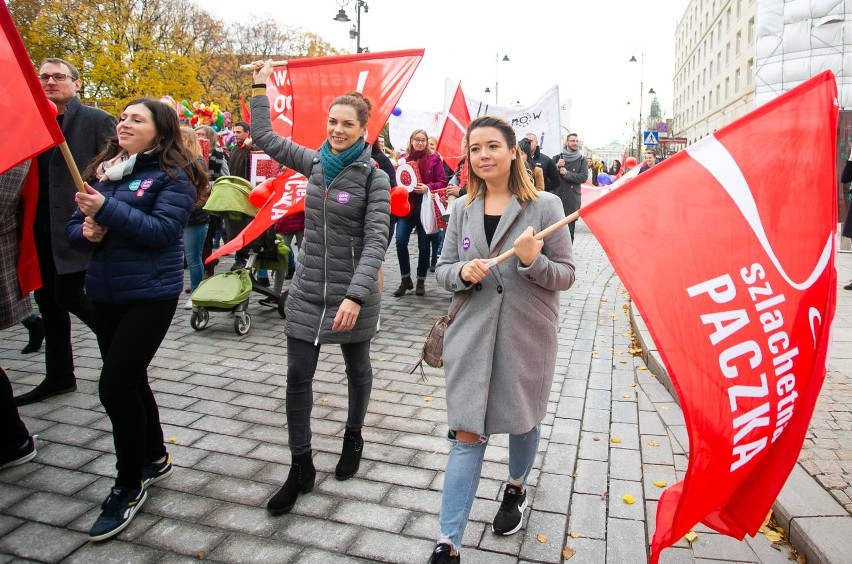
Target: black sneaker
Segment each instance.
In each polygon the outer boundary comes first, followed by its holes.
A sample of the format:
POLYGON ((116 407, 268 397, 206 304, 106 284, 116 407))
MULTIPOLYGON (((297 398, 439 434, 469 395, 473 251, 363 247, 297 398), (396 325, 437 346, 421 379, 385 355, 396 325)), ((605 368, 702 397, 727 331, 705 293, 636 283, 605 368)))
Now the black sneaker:
POLYGON ((142 471, 142 485, 143 489, 146 489, 155 483, 167 477, 172 473, 173 469, 172 461, 170 455, 167 454, 166 461, 159 463, 149 463, 143 466, 142 471))
POLYGON ((6 453, 0 453, 0 470, 26 463, 34 458, 37 454, 34 440, 35 436, 30 436, 23 445, 16 450, 6 453))
POLYGON ((460 552, 454 556, 451 556, 452 546, 446 543, 440 543, 435 548, 427 564, 460 564, 460 552))
POLYGON ((506 536, 516 533, 521 527, 523 512, 527 505, 526 498, 526 492, 519 487, 511 484, 507 484, 505 489, 502 503, 492 523, 492 531, 496 534, 506 536))
POLYGON ((101 541, 115 536, 127 527, 148 496, 143 488, 131 490, 127 488, 113 487, 102 505, 102 511, 89 532, 89 541, 101 541))

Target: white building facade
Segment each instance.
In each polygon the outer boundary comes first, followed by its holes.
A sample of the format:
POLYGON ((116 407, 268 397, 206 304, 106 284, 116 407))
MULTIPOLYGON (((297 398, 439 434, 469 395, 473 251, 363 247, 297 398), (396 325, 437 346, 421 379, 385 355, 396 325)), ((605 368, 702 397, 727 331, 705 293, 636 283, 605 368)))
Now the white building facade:
POLYGON ((754 109, 756 57, 756 17, 758 0, 691 0, 676 29, 675 41, 676 51, 672 136, 685 138, 690 145, 754 109))

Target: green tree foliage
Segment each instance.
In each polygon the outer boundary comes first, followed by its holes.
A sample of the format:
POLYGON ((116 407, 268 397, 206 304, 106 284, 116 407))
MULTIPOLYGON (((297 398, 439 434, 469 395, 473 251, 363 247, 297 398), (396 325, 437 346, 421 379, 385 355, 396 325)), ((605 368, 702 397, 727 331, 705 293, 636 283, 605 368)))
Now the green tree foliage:
POLYGON ((66 59, 81 71, 83 83, 81 98, 88 102, 115 103, 119 106, 138 96, 160 97, 167 94, 178 100, 217 102, 222 109, 239 113, 239 92, 247 92, 250 80, 238 65, 260 58, 287 59, 335 54, 332 46, 313 33, 267 20, 251 20, 247 23, 226 23, 214 17, 189 0, 112 0, 101 2, 86 0, 9 0, 9 8, 35 66, 44 58, 53 56, 66 59))

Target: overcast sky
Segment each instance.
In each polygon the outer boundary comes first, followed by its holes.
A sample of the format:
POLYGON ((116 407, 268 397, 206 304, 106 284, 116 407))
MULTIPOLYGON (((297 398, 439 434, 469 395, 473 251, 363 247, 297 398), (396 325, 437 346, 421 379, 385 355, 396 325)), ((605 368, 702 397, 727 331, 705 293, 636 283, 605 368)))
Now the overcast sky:
MULTIPOLYGON (((648 115, 652 98, 646 91, 654 87, 665 116, 671 117, 674 68, 674 30, 689 0, 539 0, 504 1, 436 0, 419 3, 401 0, 368 0, 369 12, 362 12, 362 44, 372 52, 418 48, 425 48, 425 55, 398 106, 402 110, 441 111, 443 107, 445 78, 460 80, 466 95, 493 103, 495 76, 498 80, 500 106, 519 100, 523 105, 536 101, 552 84, 559 84, 561 100, 572 99, 570 127, 592 148, 616 140, 624 142, 630 131, 624 122, 638 119, 640 78, 644 78, 643 117, 648 115), (640 77, 641 63, 627 63, 633 54, 639 60, 644 52, 644 77, 640 77), (508 55, 510 62, 494 63, 498 56, 508 55), (483 93, 488 86, 492 94, 483 93)), ((312 31, 339 48, 355 52, 355 42, 347 35, 351 25, 333 21, 342 0, 204 0, 200 6, 227 22, 253 14, 312 31)), ((355 22, 354 0, 343 7, 355 22)))

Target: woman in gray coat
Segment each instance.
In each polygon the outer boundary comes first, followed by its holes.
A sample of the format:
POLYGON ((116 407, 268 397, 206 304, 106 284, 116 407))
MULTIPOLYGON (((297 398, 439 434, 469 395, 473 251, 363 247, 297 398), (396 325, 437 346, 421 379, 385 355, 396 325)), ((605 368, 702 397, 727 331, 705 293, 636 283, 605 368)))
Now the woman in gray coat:
POLYGON ((503 500, 491 526, 494 534, 509 535, 519 530, 526 501, 525 484, 538 448, 541 422, 545 416, 556 362, 559 292, 570 288, 575 279, 570 232, 566 227, 539 241, 533 235, 565 217, 560 199, 554 195, 537 191, 525 170, 511 126, 501 118, 486 116, 471 121, 466 136, 470 166, 467 198, 455 201, 436 271, 438 283, 454 294, 452 307, 462 292, 473 289, 445 334, 444 355, 449 432, 448 437, 452 444, 446 468, 439 525, 439 542, 429 562, 438 563, 460 562, 458 551, 481 474, 482 462, 489 435, 496 433, 509 433, 509 469, 503 500), (489 268, 488 259, 496 250, 513 245, 516 256, 489 268))
POLYGON ((339 343, 345 360, 349 392, 349 411, 345 429, 342 453, 334 476, 341 481, 352 477, 358 470, 363 447, 361 431, 372 387, 372 371, 369 354, 370 340, 375 335, 380 307, 379 271, 387 245, 390 205, 390 184, 386 174, 376 169, 370 158, 371 148, 363 142, 370 111, 369 102, 356 91, 339 97, 331 103, 326 126, 327 138, 318 151, 303 147, 274 133, 271 128, 269 106, 264 86, 272 71, 270 61, 255 63, 253 94, 251 101, 253 142, 278 162, 308 177, 305 201, 305 230, 286 306, 286 325, 288 364, 286 402, 287 425, 292 462, 287 481, 266 506, 274 514, 289 512, 300 493, 310 493, 316 480, 311 456, 310 414, 313 403, 312 384, 322 343, 339 343))

